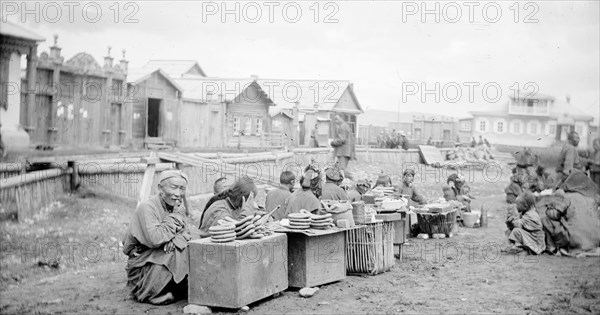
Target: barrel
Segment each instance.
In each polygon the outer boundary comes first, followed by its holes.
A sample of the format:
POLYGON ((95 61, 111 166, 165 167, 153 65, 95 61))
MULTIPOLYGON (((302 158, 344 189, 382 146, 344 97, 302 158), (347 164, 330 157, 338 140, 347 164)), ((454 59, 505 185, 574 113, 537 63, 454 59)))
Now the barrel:
POLYGON ((365 202, 363 201, 357 201, 352 203, 352 211, 354 222, 357 224, 363 224, 366 222, 365 207, 365 202))

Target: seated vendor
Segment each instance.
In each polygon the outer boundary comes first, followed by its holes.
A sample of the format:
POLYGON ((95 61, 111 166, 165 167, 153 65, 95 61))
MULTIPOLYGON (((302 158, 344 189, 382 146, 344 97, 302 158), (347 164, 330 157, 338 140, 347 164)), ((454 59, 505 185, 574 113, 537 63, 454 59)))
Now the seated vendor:
POLYGON ((447 185, 442 188, 443 192, 444 198, 448 201, 454 200, 460 202, 463 206, 463 211, 467 212, 471 211, 470 203, 472 198, 463 194, 462 189, 465 182, 464 178, 457 174, 450 174, 447 180, 447 185))
POLYGON ((361 201, 364 194, 369 191, 371 187, 370 186, 369 182, 366 180, 360 180, 356 183, 355 188, 351 189, 347 192, 348 198, 351 202, 361 201))
POLYGON ((280 207, 272 216, 274 220, 279 221, 285 217, 285 202, 289 196, 291 196, 292 192, 295 182, 295 176, 293 172, 289 171, 283 171, 280 175, 280 187, 276 189, 272 190, 266 195, 266 199, 265 204, 266 211, 270 212, 278 206, 280 207))
POLYGON ((566 198, 563 190, 559 189, 554 193, 552 197, 544 203, 542 211, 545 211, 545 216, 541 219, 546 238, 546 248, 549 253, 557 255, 568 255, 570 240, 570 234, 567 227, 567 212, 571 204, 570 199, 566 198))
POLYGON ((525 250, 532 254, 540 254, 546 249, 545 234, 540 217, 535 207, 535 198, 531 192, 525 191, 516 198, 516 207, 512 206, 507 214, 506 224, 509 230, 507 232, 509 242, 511 246, 503 251, 508 253, 515 254, 525 250))
POLYGON ((254 201, 254 197, 257 193, 257 188, 252 180, 242 178, 234 183, 232 186, 211 198, 207 205, 200 221, 200 237, 210 237, 209 228, 218 224, 219 220, 229 217, 235 220, 239 220, 248 216, 254 216, 258 207, 254 201))
POLYGON ((129 257, 126 268, 127 278, 127 286, 131 291, 131 296, 141 302, 146 302, 154 304, 164 304, 172 302, 187 295, 187 278, 189 267, 187 241, 191 239, 185 216, 186 211, 182 204, 188 182, 187 176, 179 170, 167 170, 160 173, 158 181, 158 194, 139 204, 131 220, 125 236, 123 252, 129 257))
POLYGON ((321 179, 319 172, 309 168, 300 179, 301 189, 296 191, 289 196, 285 203, 286 212, 286 216, 292 213, 299 213, 302 208, 310 212, 317 210, 321 208, 321 204, 316 194, 320 191, 321 179))
POLYGON ((383 169, 379 175, 378 174, 378 178, 376 181, 374 188, 379 187, 389 187, 393 186, 392 182, 391 177, 383 172, 383 169))
POLYGON ((513 174, 510 178, 511 182, 510 183, 505 189, 506 199, 507 203, 512 204, 514 204, 518 195, 520 195, 523 191, 522 187, 521 186, 521 181, 517 174, 516 168, 513 168, 512 173, 513 174))
POLYGON ((415 171, 411 169, 406 169, 403 173, 403 178, 402 182, 398 184, 395 188, 395 195, 399 197, 402 196, 406 196, 409 201, 409 205, 420 205, 427 204, 427 200, 421 195, 413 184, 415 173, 415 171))
POLYGON ((336 162, 336 165, 328 168, 325 172, 326 177, 326 181, 322 188, 322 193, 320 197, 321 200, 349 200, 346 191, 339 186, 343 180, 343 176, 336 162))

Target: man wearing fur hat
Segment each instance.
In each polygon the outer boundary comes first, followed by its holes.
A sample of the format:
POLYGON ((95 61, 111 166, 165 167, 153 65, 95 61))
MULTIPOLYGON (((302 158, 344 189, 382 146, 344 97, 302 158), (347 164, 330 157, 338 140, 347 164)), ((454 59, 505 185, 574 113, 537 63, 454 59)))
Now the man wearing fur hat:
POLYGON ((179 170, 166 170, 160 174, 158 182, 158 194, 139 204, 130 222, 124 241, 123 253, 129 257, 126 268, 127 278, 127 285, 131 291, 131 296, 140 302, 147 302, 153 304, 164 304, 172 302, 179 298, 185 298, 187 291, 187 277, 189 269, 189 255, 187 251, 187 243, 191 238, 185 215, 186 211, 183 206, 183 202, 188 182, 187 176, 179 170))
POLYGON ((321 179, 319 170, 309 166, 301 178, 300 177, 301 188, 290 195, 285 202, 285 217, 292 213, 299 213, 302 208, 310 212, 317 210, 322 206, 318 198, 321 192, 321 179))
POLYGON ((326 171, 326 181, 322 188, 321 200, 348 200, 348 197, 346 191, 340 187, 340 185, 344 178, 337 163, 335 166, 329 167, 326 171))
POLYGON ((398 184, 395 188, 395 194, 398 196, 405 196, 409 201, 409 205, 422 205, 427 203, 427 200, 421 195, 413 184, 415 173, 415 171, 411 169, 406 169, 403 173, 403 177, 402 182, 398 184))

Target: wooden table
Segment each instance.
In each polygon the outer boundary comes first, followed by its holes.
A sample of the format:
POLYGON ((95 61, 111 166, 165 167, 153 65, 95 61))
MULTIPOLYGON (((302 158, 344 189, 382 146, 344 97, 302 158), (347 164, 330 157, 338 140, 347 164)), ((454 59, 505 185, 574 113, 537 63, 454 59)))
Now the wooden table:
POLYGON ((188 299, 189 303, 208 306, 237 309, 287 289, 288 285, 287 263, 288 239, 286 234, 277 233, 260 239, 251 239, 222 243, 212 243, 209 238, 189 241, 190 267, 188 282, 188 299))
POLYGON ((290 287, 296 287, 296 288, 317 286, 333 282, 342 280, 346 277, 345 260, 345 237, 344 233, 345 229, 334 228, 326 230, 311 229, 303 230, 296 230, 285 228, 281 228, 275 232, 288 234, 288 282, 290 287))

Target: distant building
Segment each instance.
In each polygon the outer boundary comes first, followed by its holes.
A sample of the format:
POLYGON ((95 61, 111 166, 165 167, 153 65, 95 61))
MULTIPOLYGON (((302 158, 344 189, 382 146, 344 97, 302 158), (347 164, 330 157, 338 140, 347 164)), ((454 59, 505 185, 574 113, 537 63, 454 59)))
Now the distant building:
POLYGON ((594 116, 579 110, 570 104, 569 97, 565 101, 559 100, 552 96, 540 94, 530 96, 526 93, 518 93, 509 97, 509 101, 482 110, 469 112, 473 116, 459 120, 459 136, 466 140, 475 137, 477 141, 480 135, 493 144, 538 147, 545 147, 565 142, 570 131, 577 131, 581 138, 580 147, 587 148, 591 142, 591 126, 594 116))

